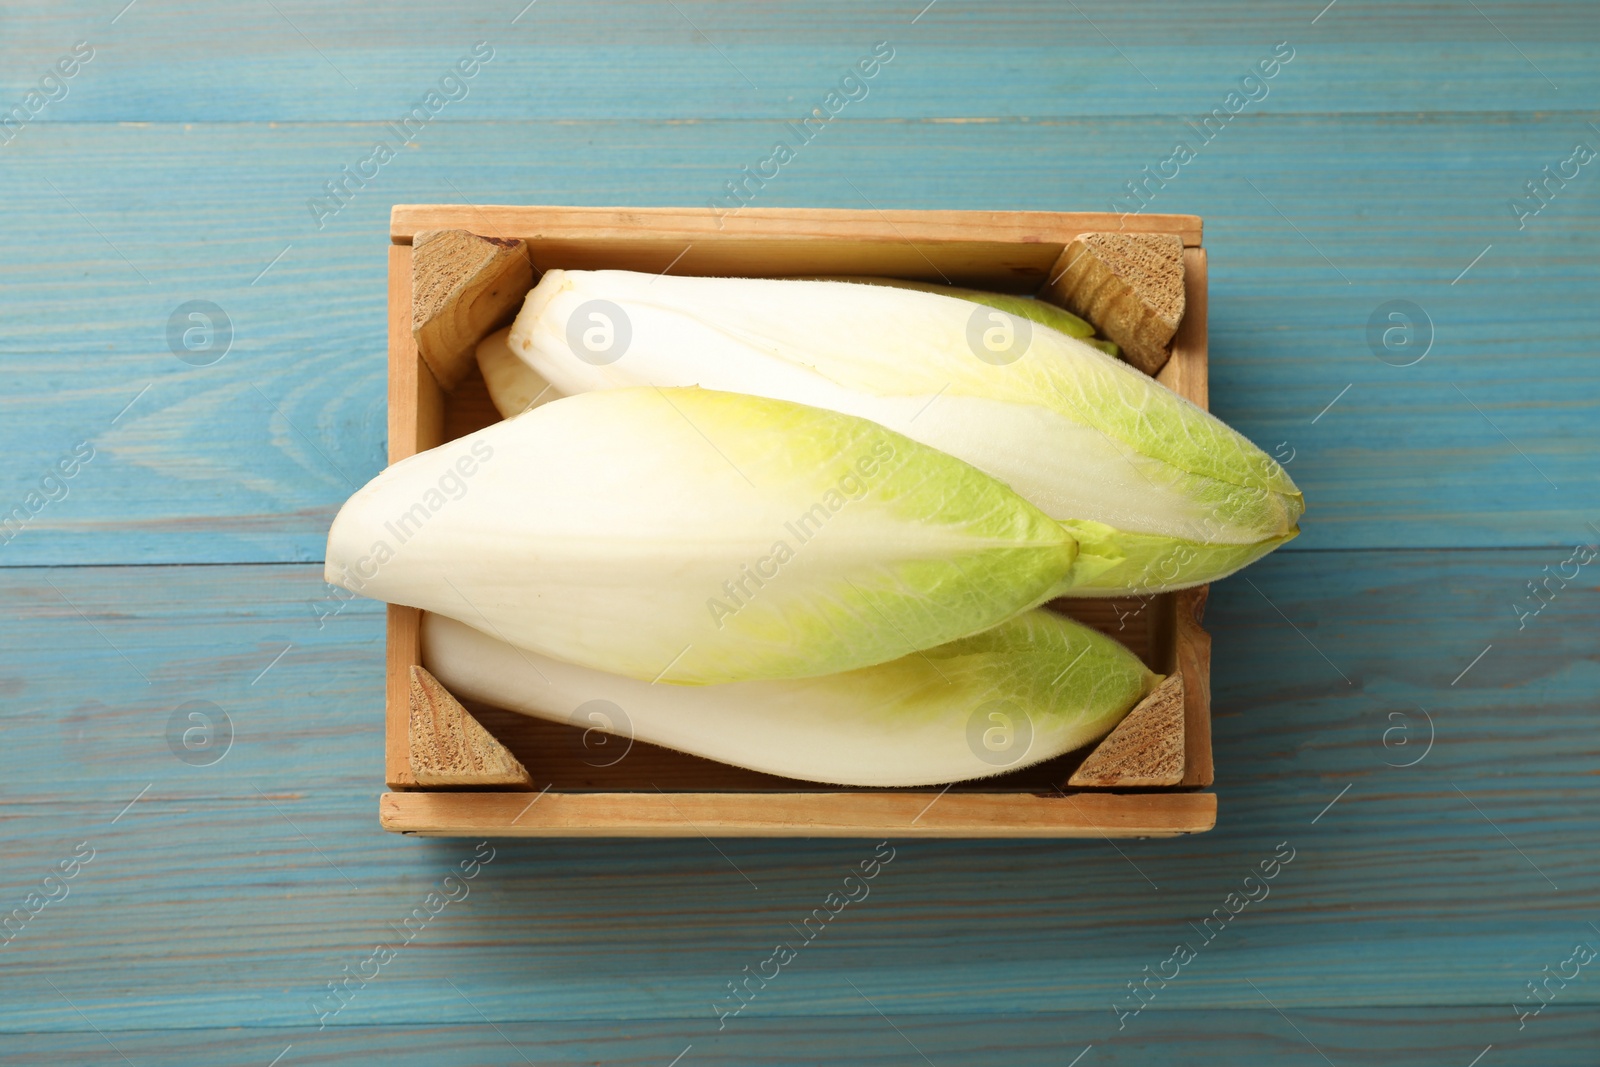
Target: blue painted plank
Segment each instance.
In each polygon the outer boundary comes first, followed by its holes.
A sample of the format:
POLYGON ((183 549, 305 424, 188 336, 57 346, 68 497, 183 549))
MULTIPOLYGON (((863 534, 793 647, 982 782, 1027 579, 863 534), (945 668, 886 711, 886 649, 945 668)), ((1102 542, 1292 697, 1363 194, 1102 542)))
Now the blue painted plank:
POLYGON ((17 104, 76 39, 97 49, 60 98, 0 144, 0 191, 8 202, 0 341, 0 513, 18 504, 82 441, 96 454, 0 553, 0 889, 18 904, 80 840, 98 850, 69 888, 0 949, 0 1062, 283 1062, 673 1062, 848 1062, 1035 1063, 1156 1062, 1592 1063, 1599 1042, 1596 987, 1578 979, 1521 1030, 1527 985, 1590 941, 1600 875, 1581 843, 1595 838, 1595 584, 1587 569, 1532 615, 1528 588, 1596 535, 1595 196, 1588 166, 1520 229, 1509 202, 1582 140, 1594 146, 1597 18, 1588 4, 1064 5, 651 4, 427 5, 407 0, 371 14, 287 2, 250 12, 195 3, 0 9, 0 113, 17 104), (1303 538, 1213 593, 1219 830, 1165 843, 905 843, 865 901, 719 1031, 715 999, 824 897, 861 842, 688 842, 512 844, 320 1033, 310 1001, 422 901, 470 844, 401 840, 376 831, 382 614, 357 602, 319 628, 317 567, 229 565, 315 562, 336 504, 384 458, 382 249, 390 202, 703 203, 880 37, 894 41, 896 58, 760 199, 769 205, 1100 208, 1167 154, 1275 40, 1292 41, 1296 59, 1155 196, 1150 209, 1203 213, 1212 252, 1213 407, 1290 464, 1312 504, 1303 538), (496 57, 348 207, 318 230, 306 204, 479 38, 496 57), (168 354, 168 316, 192 298, 221 303, 236 329, 228 357, 198 368, 168 354), (1368 321, 1388 300, 1413 300, 1431 318, 1434 345, 1422 362, 1369 348, 1368 321), (228 711, 235 739, 223 760, 177 759, 167 733, 191 699, 228 711), (1297 851, 1271 892, 1210 941, 1196 927, 1281 840, 1297 851), (1191 937, 1201 952, 1135 1016, 1128 985, 1191 937), (224 564, 204 567, 56 567, 154 562, 224 564), (1432 547, 1533 551, 1364 551, 1432 547))
POLYGON ((1320 4, 1232 2, 1184 5, 1010 3, 952 4, 859 5, 845 0, 807 4, 613 3, 468 3, 442 7, 413 0, 368 10, 286 1, 246 12, 194 3, 136 5, 113 23, 115 8, 79 2, 5 14, 0 100, 15 104, 81 39, 94 55, 38 113, 37 122, 249 122, 393 120, 408 110, 481 40, 493 57, 443 104, 435 121, 543 119, 686 121, 795 118, 808 113, 879 40, 891 42, 895 58, 843 112, 853 117, 916 119, 1205 114, 1242 88, 1259 99, 1241 106, 1251 113, 1577 110, 1593 106, 1600 79, 1591 61, 1600 26, 1583 2, 1462 6, 1342 2, 1312 23, 1320 4), (1267 83, 1240 83, 1281 41, 1292 61, 1267 83))
MULTIPOLYGON (((1171 1009, 1258 1009, 1257 984, 1283 1011, 1495 1005, 1512 1045, 1519 1039, 1510 1005, 1590 931, 1600 874, 1582 843, 1599 833, 1592 704, 1600 676, 1591 641, 1600 613, 1591 578, 1572 584, 1520 630, 1506 606, 1554 555, 1546 551, 1285 553, 1216 588, 1211 612, 1220 827, 1210 835, 1165 842, 901 843, 867 899, 847 911, 737 1020, 866 1013, 846 977, 895 1018, 967 1013, 1098 1012, 1108 1041, 1134 982, 1187 941, 1199 954, 1128 1029, 1171 1009), (1285 840, 1295 853, 1263 898, 1217 931, 1200 927, 1285 840)), ((44 983, 48 976, 101 1028, 127 1030, 189 1026, 199 1011, 213 1025, 308 1027, 319 989, 361 960, 473 850, 473 842, 402 839, 378 832, 380 616, 354 606, 318 631, 303 606, 320 589, 313 567, 4 569, 0 584, 17 617, 0 623, 7 700, 0 712, 0 842, 7 897, 18 903, 80 841, 97 850, 60 902, 45 909, 5 948, 6 1031, 81 1030, 83 1021, 44 983), (179 761, 165 740, 174 707, 194 699, 215 702, 232 718, 235 747, 209 767, 179 761), (296 647, 263 675, 261 670, 286 643, 296 647)), ((716 1004, 747 964, 756 969, 867 852, 871 842, 500 842, 466 895, 429 923, 329 1026, 481 1023, 445 977, 493 1020, 688 1019, 716 1033, 716 1004)), ((1600 1004, 1600 986, 1574 981, 1556 1006, 1600 1004)))
POLYGON ((0 1054, 0 1067, 29 1067, 42 1062, 80 1067, 125 1067, 125 1060, 177 1067, 214 1067, 218 1063, 265 1065, 281 1054, 283 1067, 316 1067, 380 1061, 389 1067, 492 1067, 525 1062, 564 1067, 602 1063, 616 1067, 665 1067, 675 1061, 683 1065, 882 1065, 922 1062, 980 1067, 1068 1064, 1077 1054, 1087 1064, 1136 1067, 1157 1063, 1226 1067, 1321 1063, 1319 1051, 1335 1063, 1360 1063, 1377 1067, 1434 1067, 1441 1063, 1465 1065, 1492 1046, 1482 1063, 1510 1067, 1591 1067, 1600 1035, 1600 1017, 1593 1011, 1550 1008, 1534 1029, 1508 1044, 1503 1014, 1496 1008, 1317 1010, 1278 1014, 1264 1005, 1255 1010, 1153 1012, 1137 1031, 1106 1038, 1101 1013, 1078 1014, 897 1016, 813 1017, 758 1020, 712 1035, 683 1021, 498 1023, 490 1025, 336 1027, 321 1032, 259 1028, 53 1033, 18 1036, 0 1054))
MULTIPOLYGON (((13 146, 0 186, 15 207, 0 270, 13 304, 0 339, 0 367, 11 386, 0 402, 0 447, 15 459, 0 476, 0 512, 24 502, 54 462, 80 442, 93 442, 98 457, 2 551, 8 564, 318 560, 336 506, 380 467, 384 453, 383 254, 388 206, 395 201, 699 203, 762 144, 742 123, 445 126, 385 170, 319 233, 305 203, 371 135, 369 128, 332 126, 50 127, 13 146), (185 301, 219 303, 233 322, 232 352, 214 366, 192 367, 169 351, 168 320, 185 301)), ((1290 465, 1310 501, 1304 536, 1289 549, 1560 544, 1583 534, 1600 481, 1588 447, 1600 422, 1600 365, 1592 358, 1600 203, 1586 171, 1520 232, 1506 202, 1543 164, 1557 162, 1583 127, 1568 116, 1261 117, 1227 131, 1155 198, 1154 208, 1204 214, 1212 265, 1213 408, 1290 465), (1434 347, 1419 364, 1373 355, 1367 323, 1389 300, 1413 300, 1431 319, 1434 347)), ((838 206, 1085 208, 1101 206, 1171 139, 1168 119, 978 125, 850 123, 770 185, 766 204, 838 206), (994 160, 1006 161, 1007 182, 993 181, 994 160)))

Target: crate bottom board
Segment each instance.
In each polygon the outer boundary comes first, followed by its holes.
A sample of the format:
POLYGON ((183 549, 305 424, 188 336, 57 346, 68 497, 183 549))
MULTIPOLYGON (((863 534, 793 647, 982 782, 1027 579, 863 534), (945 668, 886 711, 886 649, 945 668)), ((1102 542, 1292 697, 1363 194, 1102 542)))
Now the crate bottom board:
POLYGON ((1095 838, 1169 837, 1208 831, 1215 826, 1217 799, 1212 793, 1050 795, 928 792, 724 793, 390 792, 380 797, 380 822, 387 831, 428 836, 577 837, 698 837, 1095 838))

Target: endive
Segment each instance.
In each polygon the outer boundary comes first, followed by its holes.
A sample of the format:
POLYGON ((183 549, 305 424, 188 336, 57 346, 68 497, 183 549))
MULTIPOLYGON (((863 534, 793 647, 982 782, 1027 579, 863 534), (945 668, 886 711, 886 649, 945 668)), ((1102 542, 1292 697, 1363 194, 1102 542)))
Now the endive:
POLYGON ((826 783, 853 786, 915 786, 985 777, 1029 766, 1090 743, 1107 733, 1158 681, 1130 651, 1108 637, 1048 611, 1036 609, 990 630, 877 666, 812 679, 755 681, 692 688, 663 686, 585 668, 516 648, 451 619, 426 613, 422 628, 424 665, 454 694, 530 715, 634 738, 762 772, 826 783))
POLYGON ((531 367, 513 353, 508 344, 509 326, 487 336, 476 348, 476 360, 493 404, 502 417, 509 418, 560 397, 531 367))
POLYGON ((1113 565, 1102 556, 1080 556, 1074 536, 1005 486, 965 463, 864 419, 778 400, 696 389, 634 389, 594 392, 555 401, 389 467, 347 501, 329 530, 327 580, 369 596, 450 616, 525 649, 629 677, 692 684, 829 674, 886 661, 986 629, 1113 565))
POLYGON ((1036 298, 977 290, 950 285, 868 276, 837 276, 804 280, 830 281, 883 286, 938 294, 998 309, 1051 328, 1070 337, 1086 340, 1094 334, 1093 325, 1069 311, 1036 298))
POLYGON ((937 294, 987 306, 1053 329, 1114 357, 1120 356, 1120 347, 1111 341, 1093 337, 1094 329, 1092 324, 1064 309, 1037 298, 939 284, 869 276, 836 276, 804 280, 833 281, 908 289, 937 294))
POLYGON ((550 271, 530 293, 509 335, 512 349, 562 394, 641 385, 692 385, 786 399, 868 418, 968 462, 999 479, 1051 516, 1166 540, 1144 542, 1151 562, 1123 565, 1110 586, 1089 592, 1169 590, 1220 578, 1297 534, 1302 496, 1281 466, 1234 430, 1148 377, 1075 338, 1002 309, 936 293, 847 282, 654 276, 622 271, 550 271))

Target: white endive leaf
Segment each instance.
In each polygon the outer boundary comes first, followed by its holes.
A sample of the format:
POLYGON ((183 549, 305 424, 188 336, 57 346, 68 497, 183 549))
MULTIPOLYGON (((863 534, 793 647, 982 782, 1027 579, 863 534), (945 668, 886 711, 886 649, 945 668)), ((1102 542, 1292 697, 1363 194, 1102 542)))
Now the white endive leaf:
POLYGON ((863 419, 782 401, 695 389, 600 391, 564 398, 391 466, 349 499, 329 531, 327 580, 366 595, 449 615, 520 647, 630 677, 690 684, 827 674, 883 662, 986 629, 1046 599, 1070 577, 1077 549, 1072 535, 1002 484, 961 461, 863 419))
MULTIPOLYGON (((1253 545, 1292 536, 1304 504, 1297 488, 1279 465, 1227 425, 1135 370, 1073 337, 990 306, 928 292, 844 282, 654 276, 630 272, 550 270, 530 294, 509 335, 512 349, 564 393, 643 385, 694 385, 792 400, 866 417, 965 460, 1005 482, 1054 518, 1099 522, 1121 530, 1208 544, 1253 545)), ((1169 588, 1221 576, 1192 568, 1169 588)))
POLYGON ((513 353, 508 344, 509 326, 487 336, 476 348, 476 360, 493 404, 503 418, 509 418, 561 396, 530 366, 513 353))
MULTIPOLYGON (((916 786, 986 777, 1026 767, 1088 744, 1107 733, 1159 680, 1133 654, 1110 638, 1046 610, 1023 614, 981 634, 879 665, 817 678, 744 682, 691 688, 657 685, 586 668, 515 648, 451 619, 427 613, 422 626, 424 664, 453 694, 510 710, 648 742, 762 772, 846 786, 916 786)), ((627 741, 591 747, 598 760, 626 759, 627 741)))
POLYGON ((1068 336, 1088 341, 1094 333, 1094 325, 1064 309, 1036 298, 976 290, 950 285, 868 276, 837 276, 802 279, 807 280, 833 281, 911 289, 948 296, 993 307, 1049 327, 1068 336))

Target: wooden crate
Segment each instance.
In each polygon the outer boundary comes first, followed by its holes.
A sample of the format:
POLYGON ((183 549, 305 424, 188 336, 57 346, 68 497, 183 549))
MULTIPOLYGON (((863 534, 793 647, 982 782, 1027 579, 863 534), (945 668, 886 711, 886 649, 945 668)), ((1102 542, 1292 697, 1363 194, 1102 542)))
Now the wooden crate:
MULTIPOLYGON (((380 797, 381 824, 390 831, 445 836, 804 836, 989 838, 1170 836, 1209 830, 1216 822, 1210 746, 1208 636, 1201 626, 1205 588, 1141 600, 1059 601, 1055 606, 1123 641, 1157 671, 1182 676, 1184 735, 1182 781, 1167 788, 1091 790, 1066 787, 1090 748, 1000 777, 938 789, 841 789, 768 776, 636 742, 622 761, 601 768, 585 758, 576 728, 468 703, 472 714, 527 767, 531 789, 419 788, 412 770, 409 736, 411 667, 420 663, 419 611, 402 606, 387 609, 386 776, 390 791, 380 797)), ((504 240, 525 240, 534 268, 610 268, 692 275, 789 276, 855 274, 938 281, 1017 293, 1039 293, 1064 270, 1063 251, 1076 235, 1097 230, 1173 234, 1182 238, 1187 308, 1158 380, 1203 407, 1207 405, 1206 266, 1198 217, 1034 212, 747 209, 718 220, 706 209, 665 209, 404 205, 394 207, 389 265, 389 460, 393 462, 477 430, 498 418, 475 366, 448 392, 418 354, 412 331, 412 238, 419 233, 456 228, 504 240)))

